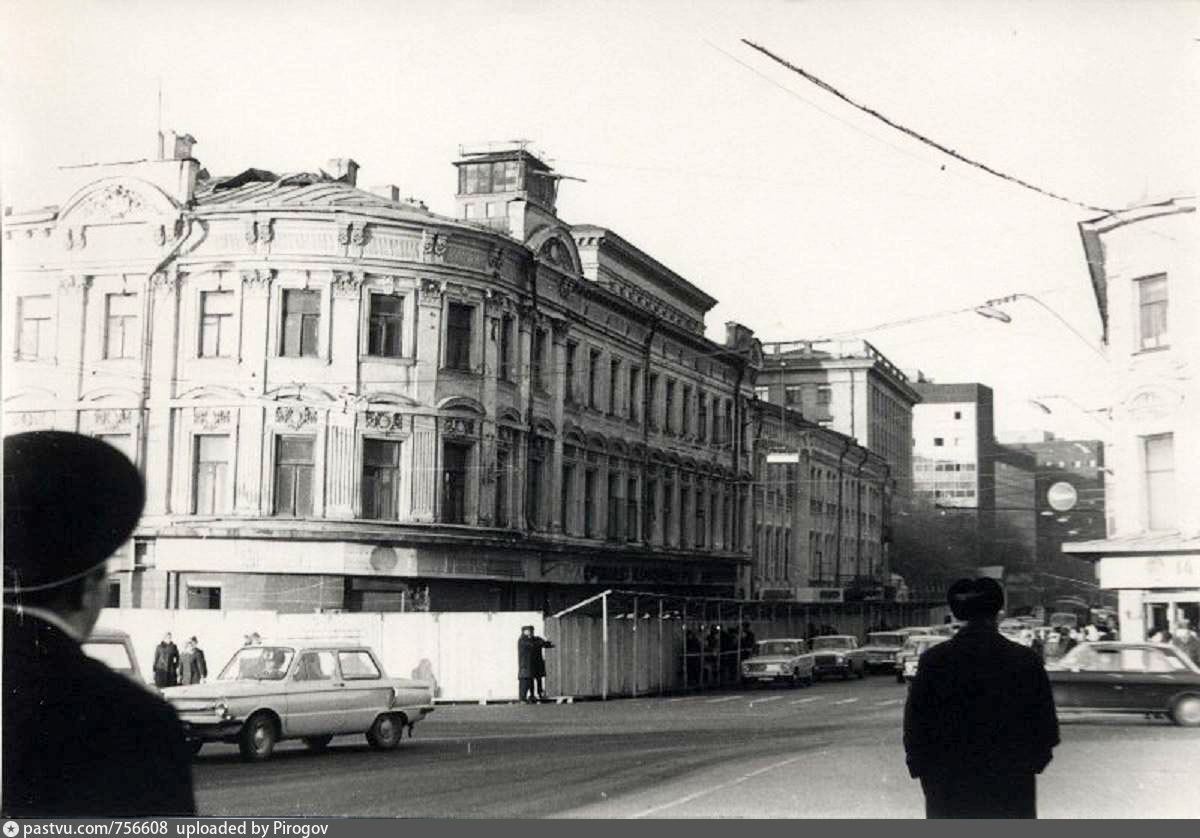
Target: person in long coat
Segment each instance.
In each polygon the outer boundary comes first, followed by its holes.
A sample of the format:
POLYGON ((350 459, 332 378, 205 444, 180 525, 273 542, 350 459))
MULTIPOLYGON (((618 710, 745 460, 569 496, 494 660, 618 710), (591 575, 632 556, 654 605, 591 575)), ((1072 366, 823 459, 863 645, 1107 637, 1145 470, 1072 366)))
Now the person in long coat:
POLYGON ((534 635, 533 639, 532 664, 533 690, 533 697, 535 701, 539 702, 547 700, 545 688, 546 665, 543 650, 547 648, 554 648, 554 644, 538 636, 534 635))
POLYGON ((519 696, 521 703, 533 703, 532 699, 533 683, 535 667, 534 660, 534 654, 536 647, 534 640, 534 628, 530 625, 522 627, 517 646, 519 696))
POLYGON ((201 683, 207 676, 207 668, 204 652, 199 648, 197 638, 193 636, 186 642, 184 650, 181 654, 179 667, 181 684, 186 685, 201 683))
POLYGON ((156 647, 153 662, 153 670, 156 687, 160 688, 177 685, 179 681, 178 677, 180 656, 177 646, 173 643, 172 635, 168 632, 156 647))
POLYGON ((926 815, 930 818, 1036 818, 1036 777, 1052 760, 1052 750, 1060 741, 1052 689, 1042 662, 1033 651, 1000 635, 995 617, 1003 606, 1003 591, 994 579, 961 579, 949 589, 948 598, 955 617, 967 623, 954 637, 923 652, 918 671, 909 693, 904 716, 904 746, 910 775, 920 780, 926 799, 926 815))
POLYGON ((107 558, 133 533, 144 502, 144 488, 137 470, 122 453, 97 439, 59 432, 32 432, 4 439, 4 568, 2 752, 0 810, 4 817, 100 817, 191 816, 195 813, 190 754, 180 722, 171 706, 142 686, 86 655, 80 645, 91 632, 107 597, 107 558))

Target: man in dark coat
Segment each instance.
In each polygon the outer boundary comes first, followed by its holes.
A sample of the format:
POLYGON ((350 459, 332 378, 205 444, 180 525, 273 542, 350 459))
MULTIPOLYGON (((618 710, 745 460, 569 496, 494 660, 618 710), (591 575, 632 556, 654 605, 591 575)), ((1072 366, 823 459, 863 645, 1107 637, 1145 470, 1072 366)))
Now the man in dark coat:
POLYGON ((179 671, 180 655, 177 646, 173 643, 172 635, 168 632, 156 647, 154 656, 153 667, 155 686, 160 688, 178 685, 179 681, 177 675, 179 671))
POLYGON ((8 437, 4 442, 3 782, 0 809, 4 817, 186 816, 195 814, 190 754, 178 719, 171 706, 141 686, 84 654, 80 644, 89 635, 106 600, 107 557, 131 536, 144 503, 144 488, 135 467, 119 451, 96 439, 58 432, 35 432, 8 437))
POLYGON ((544 678, 545 672, 545 665, 542 649, 546 647, 554 647, 551 643, 535 635, 533 625, 522 626, 522 633, 518 641, 518 672, 520 699, 523 703, 536 703, 539 697, 535 683, 537 679, 544 678))
POLYGON ((532 638, 534 642, 533 657, 533 683, 534 701, 541 702, 547 699, 545 687, 546 665, 543 649, 548 648, 554 648, 554 644, 536 635, 532 638))
POLYGON ((1003 605, 1003 591, 995 580, 985 578, 957 581, 949 590, 950 606, 956 618, 967 623, 953 638, 930 648, 921 657, 918 671, 909 693, 904 720, 904 741, 909 772, 922 783, 928 818, 1036 818, 1036 775, 1048 765, 1060 738, 1051 688, 1043 665, 1034 652, 999 635, 996 618, 1003 605))

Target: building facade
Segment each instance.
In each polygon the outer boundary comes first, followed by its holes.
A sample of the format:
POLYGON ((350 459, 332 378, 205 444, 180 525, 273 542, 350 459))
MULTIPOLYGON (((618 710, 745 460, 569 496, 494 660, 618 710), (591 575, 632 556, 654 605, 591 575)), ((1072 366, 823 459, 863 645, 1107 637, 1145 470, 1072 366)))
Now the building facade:
POLYGON ((1200 622, 1200 508, 1192 501, 1200 495, 1200 388, 1197 381, 1200 352, 1200 229, 1194 196, 1131 208, 1079 223, 1079 230, 1102 323, 1112 382, 1112 434, 1104 455, 1113 473, 1106 486, 1107 537, 1064 544, 1064 552, 1096 562, 1101 588, 1117 592, 1122 640, 1141 640, 1154 631, 1187 619, 1194 630, 1200 622))
POLYGON ((133 540, 115 561, 110 604, 132 607, 262 608, 284 611, 555 609, 606 586, 733 596, 751 557, 752 382, 759 347, 748 329, 730 323, 726 345, 706 339, 703 318, 716 301, 630 243, 601 227, 571 227, 556 216, 557 175, 522 147, 462 156, 457 165, 459 219, 437 216, 394 190, 362 191, 352 159, 331 160, 326 172, 280 175, 254 167, 231 177, 212 177, 192 158, 192 138, 175 136, 157 160, 65 170, 74 182, 58 206, 4 217, 5 432, 51 427, 96 435, 125 451, 145 474, 146 512, 133 540))
POLYGON ((889 467, 882 457, 847 436, 805 419, 799 412, 759 400, 754 407, 757 446, 754 457, 753 512, 753 597, 762 599, 813 602, 833 602, 867 598, 880 599, 894 595, 888 564, 888 546, 893 486, 889 467))
POLYGON ((754 391, 760 401, 799 411, 806 419, 851 438, 882 457, 890 471, 898 502, 903 504, 911 494, 912 471, 913 407, 920 400, 907 376, 866 340, 845 341, 767 342, 763 344, 763 366, 754 391))

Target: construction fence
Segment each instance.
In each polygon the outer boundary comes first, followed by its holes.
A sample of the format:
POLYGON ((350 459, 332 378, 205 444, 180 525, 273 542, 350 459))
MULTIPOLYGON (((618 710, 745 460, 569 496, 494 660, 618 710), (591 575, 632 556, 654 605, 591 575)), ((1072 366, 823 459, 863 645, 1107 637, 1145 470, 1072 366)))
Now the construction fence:
POLYGON ((747 627, 757 640, 780 638, 811 638, 828 634, 850 634, 864 641, 868 632, 911 626, 941 624, 949 612, 944 602, 880 602, 805 604, 686 598, 612 590, 583 601, 545 620, 546 636, 556 647, 547 652, 547 689, 551 695, 604 698, 688 692, 738 684, 742 658, 749 655, 744 631, 747 627))

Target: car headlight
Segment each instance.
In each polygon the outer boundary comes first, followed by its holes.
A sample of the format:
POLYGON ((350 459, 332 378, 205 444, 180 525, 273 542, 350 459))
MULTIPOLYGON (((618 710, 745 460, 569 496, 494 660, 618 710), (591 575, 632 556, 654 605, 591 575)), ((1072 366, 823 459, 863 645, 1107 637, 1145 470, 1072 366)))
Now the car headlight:
POLYGON ((231 717, 230 716, 226 702, 222 701, 214 705, 213 711, 218 720, 225 720, 231 717))
POLYGON ((839 663, 843 663, 845 659, 845 656, 841 654, 837 654, 836 657, 836 662, 839 663))

